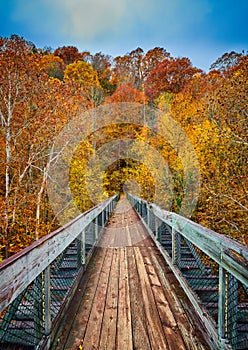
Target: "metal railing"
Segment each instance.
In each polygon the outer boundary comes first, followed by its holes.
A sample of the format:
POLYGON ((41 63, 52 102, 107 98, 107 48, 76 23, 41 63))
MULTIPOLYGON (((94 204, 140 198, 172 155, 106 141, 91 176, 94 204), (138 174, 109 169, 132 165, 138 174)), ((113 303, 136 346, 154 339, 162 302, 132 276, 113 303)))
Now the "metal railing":
POLYGON ((248 248, 232 239, 208 229, 174 213, 163 210, 157 206, 135 196, 128 194, 130 202, 139 215, 166 261, 169 265, 186 293, 208 333, 208 343, 212 349, 231 349, 240 350, 248 349, 248 248))
POLYGON ((118 194, 92 209, 82 214, 66 225, 37 241, 33 244, 0 264, 0 350, 19 349, 25 350, 38 349, 48 349, 54 340, 58 326, 80 281, 86 266, 99 239, 103 228, 107 222, 118 200, 118 194))

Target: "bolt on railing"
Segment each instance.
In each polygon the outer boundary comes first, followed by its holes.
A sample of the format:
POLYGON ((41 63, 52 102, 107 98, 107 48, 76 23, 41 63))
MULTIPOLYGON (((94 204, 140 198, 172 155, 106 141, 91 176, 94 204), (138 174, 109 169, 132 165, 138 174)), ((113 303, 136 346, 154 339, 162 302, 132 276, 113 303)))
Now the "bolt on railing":
POLYGON ((78 285, 87 264, 100 237, 102 230, 107 222, 118 200, 118 194, 92 209, 82 214, 63 227, 37 241, 33 244, 0 264, 0 350, 20 348, 24 350, 39 349, 48 349, 53 341, 59 324, 78 285))
POLYGON ((229 237, 217 233, 176 214, 163 210, 157 206, 133 195, 127 194, 130 202, 139 215, 162 254, 174 273, 190 300, 195 310, 203 322, 209 334, 209 345, 214 349, 230 349, 241 350, 248 349, 248 248, 229 237))

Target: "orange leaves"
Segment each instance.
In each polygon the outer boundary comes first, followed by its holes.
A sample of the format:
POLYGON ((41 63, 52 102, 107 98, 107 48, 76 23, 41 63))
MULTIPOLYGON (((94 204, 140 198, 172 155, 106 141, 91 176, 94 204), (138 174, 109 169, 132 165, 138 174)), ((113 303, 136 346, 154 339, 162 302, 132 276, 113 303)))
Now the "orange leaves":
MULTIPOLYGON (((107 168, 101 179, 104 189, 104 195, 109 195, 122 188, 125 183, 136 183, 141 195, 152 200, 154 190, 163 196, 163 189, 172 183, 174 199, 173 208, 178 211, 183 199, 184 164, 191 166, 191 159, 180 159, 178 154, 185 144, 184 139, 172 132, 173 126, 168 124, 166 116, 170 115, 187 134, 187 139, 193 146, 199 161, 202 181, 198 210, 195 214, 195 219, 220 232, 227 233, 244 240, 246 230, 248 190, 247 177, 247 82, 247 73, 248 67, 247 56, 233 55, 226 55, 214 66, 220 70, 212 70, 207 74, 193 67, 188 58, 174 58, 163 48, 153 48, 146 53, 140 48, 113 59, 101 53, 92 55, 88 52, 79 52, 77 48, 70 46, 59 48, 52 54, 46 54, 18 36, 13 36, 9 39, 0 38, 0 82, 1 86, 0 115, 2 128, 0 138, 0 213, 3 219, 0 227, 4 235, 0 239, 0 260, 6 254, 13 253, 31 243, 36 234, 46 234, 52 227, 54 217, 50 207, 44 187, 49 160, 50 150, 56 137, 69 121, 84 111, 104 103, 131 102, 145 104, 153 103, 165 112, 161 130, 153 131, 139 125, 119 123, 111 124, 92 133, 75 154, 71 163, 70 184, 76 203, 81 210, 87 209, 93 204, 87 193, 87 185, 84 180, 87 169, 87 163, 94 153, 106 143, 129 138, 137 143, 135 151, 140 157, 148 146, 158 153, 168 166, 167 172, 162 170, 160 162, 154 163, 153 152, 148 165, 131 159, 121 159, 107 168), (155 183, 149 166, 162 174, 160 183, 155 183), (174 137, 175 147, 171 147, 170 137, 174 137)), ((92 180, 92 193, 97 190, 97 180, 92 180)))
POLYGON ((125 84, 118 86, 118 87, 112 96, 111 96, 106 99, 106 103, 110 103, 127 102, 133 102, 140 103, 142 104, 147 103, 147 99, 145 96, 144 92, 142 92, 134 88, 133 88, 127 84, 125 84))
POLYGON ((113 75, 113 79, 116 85, 127 84, 136 89, 141 90, 143 86, 144 81, 151 71, 155 68, 157 64, 170 56, 170 54, 164 49, 159 47, 149 50, 145 55, 144 50, 138 47, 138 48, 123 56, 118 56, 114 58, 114 67, 112 71, 113 75))
MULTIPOLYGON (((247 161, 245 154, 247 155, 247 93, 247 73, 246 58, 244 57, 237 66, 231 68, 225 76, 221 75, 219 71, 212 71, 208 74, 196 74, 181 92, 174 95, 170 109, 170 113, 185 129, 197 153, 202 179, 201 192, 198 203, 198 210, 194 215, 194 219, 218 232, 230 235, 244 243, 244 238, 247 232, 246 224, 248 215, 248 203, 246 170, 244 166, 247 161)), ((157 103, 164 102, 161 96, 157 103)))
POLYGON ((41 70, 48 74, 51 77, 56 78, 62 80, 63 78, 65 66, 63 60, 57 56, 51 54, 49 55, 45 55, 41 57, 40 64, 41 70))
POLYGON ((84 108, 84 100, 77 93, 73 94, 70 84, 66 84, 57 79, 50 79, 48 75, 43 73, 52 69, 54 73, 58 67, 63 74, 63 63, 60 58, 52 55, 42 56, 32 45, 17 37, 1 40, 4 46, 0 52, 0 77, 1 89, 0 110, 2 129, 0 141, 1 150, 0 185, 0 195, 1 199, 0 214, 2 218, 0 226, 1 233, 0 244, 4 257, 14 253, 28 245, 41 234, 47 234, 53 220, 53 216, 44 187, 46 180, 46 174, 50 160, 50 150, 57 135, 63 126, 80 111, 84 108), (4 103, 9 100, 9 104, 4 103))

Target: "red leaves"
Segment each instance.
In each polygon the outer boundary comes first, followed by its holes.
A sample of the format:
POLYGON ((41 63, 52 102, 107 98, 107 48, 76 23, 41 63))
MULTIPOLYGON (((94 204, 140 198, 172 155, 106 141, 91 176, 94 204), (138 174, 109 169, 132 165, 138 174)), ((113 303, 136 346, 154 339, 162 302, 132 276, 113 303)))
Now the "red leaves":
POLYGON ((141 92, 138 90, 129 86, 128 84, 122 84, 124 85, 120 85, 116 90, 113 95, 106 99, 106 103, 128 102, 133 102, 140 103, 142 104, 146 102, 146 98, 143 92, 141 92))
POLYGON ((152 99, 158 97, 161 93, 166 92, 178 93, 182 90, 195 74, 201 72, 201 70, 193 67, 189 59, 187 58, 178 58, 176 59, 166 59, 158 63, 153 71, 151 71, 147 78, 145 82, 145 90, 148 97, 152 99))

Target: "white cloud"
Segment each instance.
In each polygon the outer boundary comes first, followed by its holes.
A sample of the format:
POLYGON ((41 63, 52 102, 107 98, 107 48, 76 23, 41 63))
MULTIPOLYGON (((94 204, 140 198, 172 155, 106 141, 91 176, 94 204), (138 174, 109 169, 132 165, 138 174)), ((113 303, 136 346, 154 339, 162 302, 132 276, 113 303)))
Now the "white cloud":
POLYGON ((94 38, 101 34, 114 30, 118 23, 122 18, 127 10, 126 5, 127 1, 105 0, 56 0, 52 2, 54 8, 59 7, 62 14, 62 20, 60 29, 64 35, 74 38, 85 38, 89 39, 94 38))
POLYGON ((168 50, 176 45, 183 47, 196 46, 198 40, 202 41, 203 30, 210 27, 205 25, 207 16, 211 10, 211 0, 85 0, 15 0, 15 10, 13 14, 13 20, 23 27, 28 34, 28 38, 40 46, 39 41, 45 45, 54 46, 71 44, 77 46, 80 50, 100 51, 114 55, 128 52, 139 46, 147 49, 157 46, 163 46, 168 50))
POLYGON ((13 19, 18 22, 25 22, 26 26, 31 27, 35 32, 48 33, 69 39, 85 39, 90 40, 101 36, 107 34, 111 35, 123 29, 124 25, 132 25, 136 18, 141 18, 146 15, 150 0, 58 0, 25 0, 25 6, 23 0, 16 0, 16 7, 13 15, 13 19), (124 22, 127 18, 128 22, 124 22))

